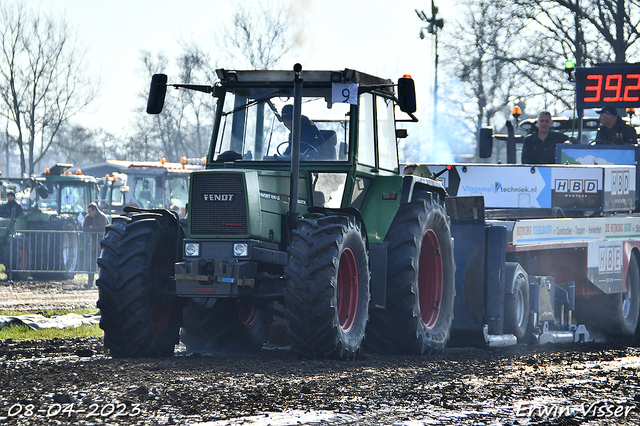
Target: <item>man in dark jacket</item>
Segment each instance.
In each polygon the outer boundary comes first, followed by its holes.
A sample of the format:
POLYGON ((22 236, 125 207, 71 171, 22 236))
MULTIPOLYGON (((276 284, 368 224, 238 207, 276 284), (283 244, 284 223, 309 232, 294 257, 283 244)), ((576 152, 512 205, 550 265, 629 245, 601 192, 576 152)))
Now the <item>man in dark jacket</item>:
POLYGON ((15 192, 12 190, 7 190, 7 202, 0 206, 0 216, 7 218, 11 217, 13 211, 15 210, 14 217, 18 217, 23 211, 22 207, 16 202, 15 197, 15 192))
POLYGON ((637 135, 635 129, 627 124, 619 117, 617 109, 611 106, 606 106, 597 112, 600 116, 601 125, 596 136, 596 144, 605 144, 609 143, 617 145, 630 144, 637 144, 637 135))
POLYGON ((539 113, 536 127, 525 139, 523 145, 521 159, 522 164, 556 164, 556 144, 560 143, 564 143, 568 141, 568 137, 563 133, 550 130, 552 123, 551 114, 547 111, 543 111, 539 113))

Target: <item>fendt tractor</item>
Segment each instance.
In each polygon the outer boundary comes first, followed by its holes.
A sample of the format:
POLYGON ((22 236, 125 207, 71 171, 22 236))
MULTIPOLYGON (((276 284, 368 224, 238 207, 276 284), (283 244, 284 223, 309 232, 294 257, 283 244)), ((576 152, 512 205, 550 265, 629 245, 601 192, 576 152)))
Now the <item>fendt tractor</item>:
POLYGON ((186 228, 182 227, 177 214, 168 210, 125 209, 125 215, 114 218, 103 241, 97 283, 105 345, 115 357, 171 356, 180 338, 189 351, 205 352, 259 350, 267 340, 274 318, 284 323, 291 350, 304 357, 355 358, 365 344, 370 350, 388 353, 432 353, 442 350, 449 337, 455 294, 453 244, 444 203, 445 189, 439 180, 399 175, 397 138, 406 136, 406 129, 396 129, 396 112, 406 121, 415 121, 415 90, 413 80, 405 75, 397 83, 349 69, 338 71, 303 71, 298 63, 292 71, 255 71, 217 70, 218 81, 212 85, 170 84, 162 73, 152 77, 147 113, 161 113, 167 86, 211 93, 216 101, 216 113, 206 169, 191 173, 186 228))
MULTIPOLYGON (((637 333, 640 304, 640 211, 638 200, 640 154, 638 145, 617 145, 594 140, 585 144, 569 143, 556 145, 556 164, 544 165, 500 164, 454 164, 440 177, 448 193, 447 206, 453 238, 466 243, 456 245, 456 301, 452 338, 480 336, 491 345, 505 345, 520 342, 574 342, 598 339, 629 339, 637 333)), ((576 69, 577 105, 580 133, 587 134, 583 109, 613 105, 621 109, 640 106, 640 65, 603 66, 576 69)), ((414 173, 420 176, 432 176, 431 171, 443 170, 444 164, 425 164, 415 167, 414 173)), ((480 138, 480 157, 491 157, 492 143, 491 138, 480 138)))
MULTIPOLYGON (((27 178, 2 179, 1 199, 6 200, 6 193, 8 189, 14 190, 17 202, 23 207, 23 213, 16 217, 0 218, 0 262, 9 270, 20 270, 43 269, 59 278, 72 278, 78 261, 78 240, 70 234, 51 234, 45 237, 19 231, 76 231, 81 229, 88 204, 97 198, 97 183, 95 177, 78 174, 68 174, 72 164, 58 163, 39 176, 27 178)), ((27 273, 15 273, 13 278, 26 278, 27 273)))

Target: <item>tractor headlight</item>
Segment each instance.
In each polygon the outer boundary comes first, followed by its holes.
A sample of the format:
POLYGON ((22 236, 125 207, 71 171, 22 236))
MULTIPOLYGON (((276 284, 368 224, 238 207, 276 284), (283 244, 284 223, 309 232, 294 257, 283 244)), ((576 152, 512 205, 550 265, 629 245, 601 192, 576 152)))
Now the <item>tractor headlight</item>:
POLYGON ((186 243, 184 247, 184 253, 186 257, 195 257, 200 255, 200 243, 186 243))
POLYGON ((233 247, 233 252, 235 257, 247 257, 249 254, 249 247, 247 243, 235 243, 233 247))

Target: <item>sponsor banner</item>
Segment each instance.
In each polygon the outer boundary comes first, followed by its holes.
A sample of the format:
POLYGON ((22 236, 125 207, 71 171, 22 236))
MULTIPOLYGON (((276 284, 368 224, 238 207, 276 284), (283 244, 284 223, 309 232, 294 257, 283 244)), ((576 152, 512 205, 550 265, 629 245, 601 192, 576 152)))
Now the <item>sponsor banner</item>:
POLYGON ((635 204, 636 171, 635 167, 615 167, 605 169, 604 182, 605 187, 604 198, 604 209, 609 211, 618 210, 634 210, 635 204))
POLYGON ((631 210, 635 202, 635 190, 636 172, 634 166, 580 166, 561 165, 549 166, 509 165, 455 165, 455 174, 448 177, 452 172, 446 173, 440 178, 450 194, 458 196, 484 196, 485 208, 561 208, 565 210, 614 211, 631 210))
POLYGON ((613 240, 636 239, 640 238, 640 217, 628 217, 613 216, 600 218, 575 218, 522 220, 515 222, 512 234, 512 245, 548 244, 603 241, 613 240))
POLYGON ((552 176, 551 180, 553 185, 552 194, 552 206, 570 210, 581 210, 586 209, 599 211, 602 209, 603 189, 603 173, 602 168, 596 167, 586 167, 582 168, 570 167, 556 167, 552 169, 552 176))
POLYGON ((551 172, 550 167, 537 167, 532 170, 531 166, 508 165, 504 167, 488 165, 468 166, 461 166, 456 166, 460 181, 457 191, 457 196, 484 196, 485 208, 551 208, 550 178, 551 172))
POLYGON ((611 241, 593 242, 588 244, 587 278, 596 286, 608 294, 622 291, 623 251, 622 240, 609 240, 611 241))

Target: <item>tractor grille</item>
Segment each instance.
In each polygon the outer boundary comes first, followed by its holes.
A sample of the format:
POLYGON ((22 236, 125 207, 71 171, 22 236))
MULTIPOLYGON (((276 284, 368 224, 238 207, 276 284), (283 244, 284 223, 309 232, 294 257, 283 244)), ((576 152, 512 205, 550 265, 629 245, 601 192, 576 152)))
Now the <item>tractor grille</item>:
POLYGON ((247 233, 247 225, 246 202, 242 174, 225 174, 195 174, 193 180, 190 215, 191 227, 191 234, 208 235, 241 235, 247 233))

